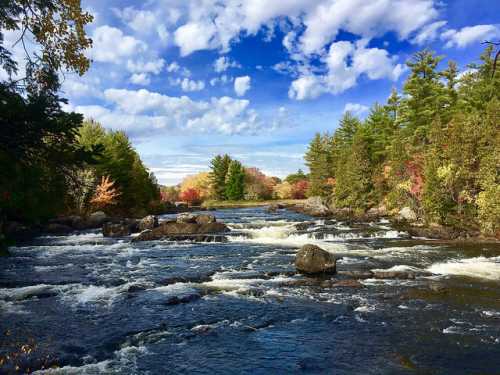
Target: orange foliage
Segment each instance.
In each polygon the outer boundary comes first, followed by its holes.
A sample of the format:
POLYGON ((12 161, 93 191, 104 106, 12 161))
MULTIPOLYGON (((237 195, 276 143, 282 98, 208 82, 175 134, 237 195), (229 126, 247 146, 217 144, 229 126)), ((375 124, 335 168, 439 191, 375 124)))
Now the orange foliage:
POLYGON ((102 176, 101 181, 99 185, 97 185, 95 193, 91 201, 92 204, 99 208, 103 208, 109 205, 113 205, 117 203, 116 199, 120 194, 114 186, 115 182, 111 180, 109 176, 102 176))
POLYGON ((180 198, 181 200, 191 205, 200 203, 201 199, 200 194, 197 190, 193 188, 190 188, 186 190, 182 192, 181 191, 180 198))

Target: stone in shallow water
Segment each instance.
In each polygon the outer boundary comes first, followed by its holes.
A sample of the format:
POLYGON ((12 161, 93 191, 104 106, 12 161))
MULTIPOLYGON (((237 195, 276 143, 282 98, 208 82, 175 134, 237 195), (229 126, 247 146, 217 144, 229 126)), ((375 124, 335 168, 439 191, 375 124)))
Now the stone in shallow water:
POLYGON ((333 255, 315 245, 307 244, 302 247, 296 255, 295 264, 298 271, 306 274, 329 273, 336 273, 336 260, 333 255))

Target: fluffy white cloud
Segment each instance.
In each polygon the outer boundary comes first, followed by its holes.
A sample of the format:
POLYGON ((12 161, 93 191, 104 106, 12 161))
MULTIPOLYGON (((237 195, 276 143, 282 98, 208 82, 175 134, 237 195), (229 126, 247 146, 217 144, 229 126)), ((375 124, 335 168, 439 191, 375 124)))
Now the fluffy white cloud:
POLYGON ((396 81, 405 69, 402 64, 396 64, 397 57, 390 57, 388 52, 383 49, 366 47, 366 41, 361 40, 355 44, 347 41, 342 41, 331 44, 328 54, 324 55, 322 59, 326 66, 327 71, 326 74, 315 74, 306 71, 298 78, 292 82, 288 93, 290 98, 298 100, 313 99, 325 93, 339 94, 356 85, 358 77, 363 75, 372 80, 387 78, 396 81))
POLYGON ((147 73, 134 73, 130 78, 130 82, 137 85, 148 86, 150 83, 150 79, 147 73))
POLYGON ((176 62, 175 61, 173 62, 167 66, 167 72, 169 72, 170 73, 179 71, 180 67, 180 65, 176 62))
POLYGON ((204 22, 197 23, 188 23, 178 28, 175 32, 174 36, 175 42, 180 48, 180 52, 181 56, 186 56, 198 50, 214 48, 213 40, 213 36, 215 32, 215 28, 212 23, 204 22))
POLYGON ((119 29, 106 25, 96 28, 92 34, 93 45, 90 53, 93 60, 101 62, 117 62, 126 57, 139 54, 145 51, 147 48, 146 44, 139 40, 131 36, 127 36, 119 29))
POLYGON ((233 79, 233 78, 228 76, 225 74, 224 74, 219 77, 212 78, 209 82, 211 86, 214 86, 220 83, 221 84, 223 85, 228 83, 232 81, 233 79))
POLYGON ((417 44, 420 45, 434 41, 438 36, 438 31, 447 24, 447 21, 437 21, 425 26, 415 37, 412 41, 417 44))
POLYGON ((234 87, 235 93, 239 96, 244 96, 247 91, 251 88, 251 80, 249 76, 240 76, 242 77, 237 77, 234 82, 234 87))
POLYGON ((176 97, 168 96, 142 89, 138 90, 109 89, 104 91, 104 98, 108 103, 108 107, 98 106, 79 106, 68 109, 77 111, 102 123, 107 127, 127 130, 131 136, 142 136, 159 132, 174 132, 190 131, 227 134, 254 134, 267 129, 272 130, 268 124, 272 123, 272 129, 280 125, 282 116, 278 116, 272 121, 262 121, 254 109, 250 109, 250 102, 246 100, 227 97, 213 98, 207 101, 194 101, 186 96, 176 97))
MULTIPOLYGON (((183 56, 202 49, 221 49, 227 52, 232 42, 238 40, 241 34, 254 35, 265 25, 271 33, 278 17, 286 17, 299 29, 303 28, 304 32, 299 38, 302 52, 307 55, 321 51, 342 30, 367 38, 379 36, 389 31, 395 31, 401 39, 405 39, 437 17, 438 13, 434 5, 434 0, 377 0, 368 2, 364 0, 285 0, 272 2, 264 0, 205 0, 184 8, 185 23, 175 30, 175 42, 180 48, 183 56)), ((285 36, 283 43, 287 49, 291 50, 296 41, 297 36, 293 31, 285 36)))
POLYGON ((350 112, 354 115, 357 116, 361 116, 369 111, 369 107, 358 103, 347 103, 344 107, 343 113, 344 112, 350 112))
POLYGON ((234 61, 227 57, 223 56, 222 56, 215 60, 214 64, 214 68, 215 72, 220 73, 225 71, 230 68, 241 68, 241 66, 238 62, 234 61))
POLYGON ((149 61, 139 60, 138 61, 128 60, 126 66, 128 71, 132 73, 146 73, 159 74, 163 68, 165 64, 165 60, 160 58, 153 60, 149 61))
POLYGON ((465 27, 459 30, 451 29, 442 34, 441 38, 447 42, 445 46, 447 48, 455 47, 463 48, 473 43, 483 41, 489 38, 494 38, 500 36, 500 28, 495 25, 477 25, 465 27))
POLYGON ((188 78, 178 78, 174 79, 170 79, 169 81, 172 86, 180 86, 182 90, 182 91, 187 92, 202 91, 205 87, 205 82, 201 80, 195 81, 197 80, 192 80, 188 78))

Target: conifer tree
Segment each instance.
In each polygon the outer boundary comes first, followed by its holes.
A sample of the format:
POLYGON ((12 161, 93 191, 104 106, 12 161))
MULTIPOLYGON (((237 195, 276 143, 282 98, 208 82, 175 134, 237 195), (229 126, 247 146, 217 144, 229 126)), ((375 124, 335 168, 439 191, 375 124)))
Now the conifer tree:
POLYGON ((240 200, 244 198, 245 180, 245 174, 244 169, 242 165, 239 161, 234 160, 230 163, 226 179, 225 188, 225 195, 228 200, 240 200))
POLYGON ((231 164, 232 160, 226 153, 225 155, 217 155, 212 159, 210 169, 211 167, 210 178, 214 193, 216 199, 221 200, 226 199, 226 180, 230 164, 231 164))
POLYGON ((310 186, 308 192, 309 196, 326 196, 328 192, 327 180, 330 175, 329 166, 329 157, 326 145, 326 138, 317 133, 311 142, 305 156, 306 165, 309 169, 310 186))

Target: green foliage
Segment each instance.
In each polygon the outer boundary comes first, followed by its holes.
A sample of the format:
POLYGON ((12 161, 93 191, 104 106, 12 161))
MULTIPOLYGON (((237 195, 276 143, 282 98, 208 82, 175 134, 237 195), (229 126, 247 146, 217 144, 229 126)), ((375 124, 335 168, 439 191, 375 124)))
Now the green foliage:
POLYGON ((370 204, 370 191, 372 190, 371 177, 371 170, 368 138, 364 128, 358 127, 352 138, 352 143, 351 147, 344 147, 341 154, 337 168, 334 199, 337 207, 346 207, 358 210, 365 210, 370 204))
POLYGON ((214 194, 215 199, 222 200, 226 199, 226 178, 228 173, 229 167, 232 161, 229 155, 225 154, 215 156, 211 161, 210 169, 211 167, 210 177, 214 194))
POLYGON ((484 234, 500 236, 500 122, 500 69, 493 71, 493 49, 489 46, 481 56, 482 63, 469 65, 470 71, 460 77, 457 65, 452 60, 444 70, 438 71, 439 57, 428 51, 418 52, 407 64, 411 71, 404 85, 404 96, 400 97, 394 88, 385 106, 376 103, 363 123, 346 112, 333 136, 316 134, 309 146, 305 159, 310 171, 311 195, 330 195, 336 206, 360 211, 382 203, 390 209, 398 210, 409 205, 426 221, 464 228, 480 228, 484 234), (330 194, 331 180, 335 188, 330 194))
POLYGON ((306 165, 307 165, 310 171, 309 177, 310 183, 308 195, 313 196, 327 196, 331 191, 327 183, 328 178, 331 176, 331 166, 329 148, 329 139, 328 135, 323 135, 317 133, 311 142, 305 156, 306 165))
POLYGON ((229 200, 239 200, 243 199, 244 195, 245 185, 245 172, 243 167, 241 163, 233 159, 230 164, 228 170, 225 186, 225 197, 229 200))
POLYGON ((97 149, 101 150, 94 165, 89 166, 95 173, 97 180, 104 176, 109 176, 120 193, 119 199, 115 209, 121 213, 141 214, 146 212, 150 203, 160 199, 159 188, 155 176, 146 169, 137 153, 134 149, 125 133, 121 131, 106 131, 100 124, 93 121, 86 121, 79 130, 78 140, 83 149, 97 149))
POLYGON ((295 173, 291 174, 286 177, 284 181, 285 181, 291 184, 294 184, 300 181, 309 179, 308 178, 307 175, 300 169, 295 173))

